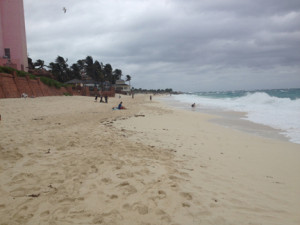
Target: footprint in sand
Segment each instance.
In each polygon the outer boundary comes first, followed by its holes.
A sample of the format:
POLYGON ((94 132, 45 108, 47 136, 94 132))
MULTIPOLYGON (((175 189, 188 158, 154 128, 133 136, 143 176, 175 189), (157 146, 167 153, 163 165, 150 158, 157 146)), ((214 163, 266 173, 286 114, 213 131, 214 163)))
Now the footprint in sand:
POLYGON ((193 198, 191 194, 186 192, 182 192, 179 194, 187 200, 192 200, 193 198))
POLYGON ((130 206, 127 202, 126 204, 125 204, 121 207, 124 207, 122 208, 128 210, 132 210, 131 204, 130 206))
POLYGON ((23 222, 28 220, 29 219, 33 217, 33 213, 30 213, 34 210, 33 209, 28 207, 29 206, 21 206, 16 208, 17 210, 17 211, 13 216, 16 220, 16 221, 20 222, 23 221, 23 222))
POLYGON ((160 190, 159 189, 158 194, 159 199, 167 198, 166 197, 166 193, 164 191, 160 190))
POLYGON ((123 216, 120 214, 118 210, 111 210, 111 211, 106 213, 102 213, 98 215, 95 216, 92 222, 95 224, 122 224, 120 223, 123 219, 123 216))
POLYGON ((127 195, 126 196, 133 194, 137 192, 137 189, 133 186, 129 184, 130 183, 126 181, 124 182, 123 182, 116 186, 119 187, 123 190, 123 195, 127 195))
POLYGON ((161 216, 161 220, 169 223, 170 221, 171 223, 171 218, 165 211, 161 209, 157 209, 155 212, 155 213, 157 216, 161 216))
POLYGON ((108 197, 111 199, 117 199, 118 197, 118 195, 113 195, 115 194, 111 195, 108 197))
POLYGON ((182 207, 190 207, 190 204, 186 202, 184 202, 183 204, 182 202, 182 207))
POLYGON ((132 208, 134 211, 138 211, 139 214, 142 215, 148 214, 149 209, 147 208, 149 207, 143 204, 138 202, 139 203, 134 203, 132 207, 132 208))
POLYGON ((51 211, 47 210, 43 212, 39 215, 42 217, 48 216, 50 213, 50 212, 51 211))
POLYGON ((100 180, 103 182, 106 183, 111 183, 113 181, 109 178, 104 178, 100 180))
POLYGON ((124 173, 120 173, 116 174, 117 177, 121 179, 125 179, 134 177, 134 176, 132 172, 126 172, 124 173))
MULTIPOLYGON (((191 200, 193 199, 192 195, 189 193, 185 192, 181 192, 180 195, 181 197, 185 198, 185 199, 190 201, 191 200)), ((182 207, 190 207, 191 206, 189 202, 183 202, 182 205, 182 207)))
POLYGON ((170 180, 175 181, 183 181, 185 180, 181 178, 173 175, 170 175, 169 178, 170 180))

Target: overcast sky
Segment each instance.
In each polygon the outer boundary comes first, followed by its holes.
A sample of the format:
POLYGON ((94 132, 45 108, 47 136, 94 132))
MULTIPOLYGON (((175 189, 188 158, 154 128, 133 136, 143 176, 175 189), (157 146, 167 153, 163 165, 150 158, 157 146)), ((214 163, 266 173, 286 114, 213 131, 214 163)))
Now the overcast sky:
POLYGON ((275 88, 291 88, 300 87, 300 0, 294 0, 118 0, 24 0, 27 41, 28 55, 35 61, 40 58, 47 64, 54 61, 58 55, 68 59, 69 66, 79 60, 91 55, 94 59, 105 64, 110 63, 114 69, 121 69, 125 77, 128 73, 132 78, 131 85, 136 88, 160 89, 171 88, 178 91, 204 91, 275 88), (63 13, 63 6, 68 10, 63 13))

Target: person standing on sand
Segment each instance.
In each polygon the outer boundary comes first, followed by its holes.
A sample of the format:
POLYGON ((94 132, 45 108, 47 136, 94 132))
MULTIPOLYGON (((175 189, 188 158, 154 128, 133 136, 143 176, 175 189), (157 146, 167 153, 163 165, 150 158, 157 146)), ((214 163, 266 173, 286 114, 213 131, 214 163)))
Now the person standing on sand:
POLYGON ((105 103, 108 103, 108 97, 109 96, 105 95, 105 103))
POLYGON ((152 101, 152 95, 150 95, 150 101, 152 101))

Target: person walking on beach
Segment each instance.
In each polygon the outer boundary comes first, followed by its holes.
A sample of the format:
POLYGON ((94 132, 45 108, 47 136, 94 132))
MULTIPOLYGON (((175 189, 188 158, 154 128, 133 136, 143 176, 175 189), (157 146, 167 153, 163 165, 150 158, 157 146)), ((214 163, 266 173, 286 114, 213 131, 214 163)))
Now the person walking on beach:
POLYGON ((109 96, 105 95, 105 103, 108 103, 108 97, 109 96))
POLYGON ((152 101, 152 95, 150 95, 150 101, 152 101))

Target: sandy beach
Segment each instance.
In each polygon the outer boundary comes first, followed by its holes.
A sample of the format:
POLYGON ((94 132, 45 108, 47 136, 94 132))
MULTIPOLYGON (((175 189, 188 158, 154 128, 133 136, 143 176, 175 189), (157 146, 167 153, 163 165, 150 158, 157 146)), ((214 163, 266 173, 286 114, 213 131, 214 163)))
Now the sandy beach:
POLYGON ((154 99, 150 101, 148 95, 135 95, 134 99, 128 96, 110 98, 108 104, 95 102, 93 97, 73 96, 47 97, 20 99, 0 99, 0 192, 0 225, 38 224, 63 225, 80 224, 157 225, 161 224, 180 225, 204 224, 239 225, 300 225, 300 145, 283 140, 262 137, 236 130, 211 122, 215 116, 201 113, 170 108, 154 99), (112 110, 122 100, 127 110, 112 110))

